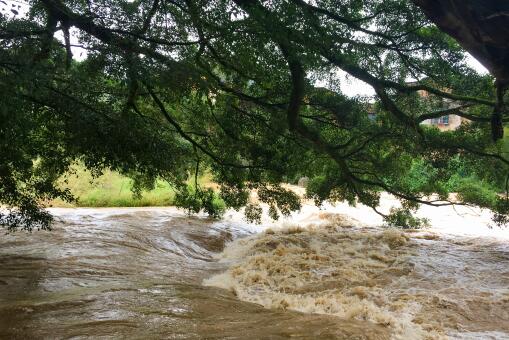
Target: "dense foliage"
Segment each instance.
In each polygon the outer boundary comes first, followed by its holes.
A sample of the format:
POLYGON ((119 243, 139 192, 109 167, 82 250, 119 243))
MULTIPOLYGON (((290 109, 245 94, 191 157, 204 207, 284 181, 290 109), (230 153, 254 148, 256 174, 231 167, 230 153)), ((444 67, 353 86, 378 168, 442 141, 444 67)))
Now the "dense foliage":
POLYGON ((463 48, 428 21, 417 7, 404 0, 320 0, 311 2, 299 0, 184 0, 122 1, 100 0, 29 0, 26 16, 11 11, 9 0, 0 19, 0 202, 12 210, 0 214, 0 223, 15 228, 47 228, 51 218, 39 208, 42 200, 60 197, 71 200, 69 192, 55 188, 55 180, 77 160, 96 173, 107 167, 133 177, 138 190, 152 185, 157 178, 166 180, 177 190, 176 201, 192 211, 204 210, 217 217, 223 208, 211 191, 187 184, 202 171, 210 171, 221 189, 221 197, 228 207, 244 208, 249 219, 260 219, 260 207, 250 199, 249 191, 257 189, 259 201, 269 203, 272 218, 300 208, 299 198, 279 184, 303 176, 309 176, 308 195, 319 203, 326 200, 365 204, 376 209, 383 190, 401 199, 403 206, 385 217, 390 224, 417 225, 422 221, 409 216, 418 204, 449 205, 449 193, 456 192, 461 204, 475 204, 495 210, 497 222, 503 223, 508 209, 504 192, 509 172, 502 141, 492 142, 491 112, 505 101, 502 92, 497 96, 491 75, 480 75, 466 65, 463 48), (445 132, 420 124, 426 120, 453 113, 472 120, 456 131, 445 132), (377 94, 371 97, 349 97, 342 93, 346 76, 361 80, 377 94), (76 58, 73 53, 85 53, 86 57, 76 58))

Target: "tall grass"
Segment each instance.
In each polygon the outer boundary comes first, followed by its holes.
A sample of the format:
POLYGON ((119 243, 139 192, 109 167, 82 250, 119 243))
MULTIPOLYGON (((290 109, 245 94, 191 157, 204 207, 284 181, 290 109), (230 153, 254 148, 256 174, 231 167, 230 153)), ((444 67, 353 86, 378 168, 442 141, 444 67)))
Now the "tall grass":
POLYGON ((93 178, 91 174, 82 167, 76 165, 72 174, 67 175, 61 179, 61 185, 70 189, 72 193, 78 200, 76 203, 70 204, 59 199, 49 202, 48 206, 59 207, 128 207, 151 206, 165 206, 172 205, 174 201, 175 193, 173 189, 165 182, 161 181, 157 182, 154 190, 148 191, 144 191, 141 198, 134 198, 132 192, 132 180, 113 171, 105 171, 101 177, 93 178))

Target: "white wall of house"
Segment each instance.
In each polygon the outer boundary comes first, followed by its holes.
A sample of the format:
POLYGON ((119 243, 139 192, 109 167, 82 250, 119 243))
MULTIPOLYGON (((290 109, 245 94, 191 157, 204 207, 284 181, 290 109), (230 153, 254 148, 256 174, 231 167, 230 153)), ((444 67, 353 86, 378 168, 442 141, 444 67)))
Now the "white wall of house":
POLYGON ((439 118, 426 120, 421 124, 436 126, 439 130, 444 131, 448 131, 457 129, 461 124, 463 120, 463 118, 459 116, 452 114, 450 115, 444 116, 439 118))

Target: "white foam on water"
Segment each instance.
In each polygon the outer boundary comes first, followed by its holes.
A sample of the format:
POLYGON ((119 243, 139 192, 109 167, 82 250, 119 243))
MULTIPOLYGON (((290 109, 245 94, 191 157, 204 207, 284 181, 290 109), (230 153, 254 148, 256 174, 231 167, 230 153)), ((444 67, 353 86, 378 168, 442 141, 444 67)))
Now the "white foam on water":
POLYGON ((362 228, 353 233, 336 224, 335 226, 286 227, 275 230, 269 229, 261 235, 253 236, 233 242, 221 255, 221 261, 231 261, 231 266, 228 271, 206 280, 205 284, 230 290, 236 294, 239 299, 259 304, 267 308, 289 309, 302 312, 333 315, 346 319, 364 320, 390 327, 394 330, 395 339, 424 338, 429 333, 420 326, 412 323, 412 317, 419 309, 419 304, 403 301, 380 288, 380 284, 411 270, 411 264, 405 261, 411 250, 404 247, 409 239, 402 233, 394 230, 378 232, 362 228))
POLYGON ((342 204, 321 209, 307 206, 293 218, 297 221, 293 224, 288 220, 274 224, 261 233, 234 241, 218 256, 218 260, 228 264, 228 270, 204 281, 205 285, 223 288, 231 291, 241 300, 259 304, 267 308, 292 310, 301 312, 333 315, 343 319, 354 319, 383 325, 392 331, 392 339, 465 339, 482 338, 505 339, 509 333, 509 319, 505 311, 509 305, 509 254, 504 232, 501 237, 486 226, 488 217, 484 212, 478 217, 485 224, 477 227, 481 232, 468 225, 476 223, 457 215, 453 207, 439 208, 431 218, 434 227, 420 232, 405 232, 377 227, 381 220, 365 207, 353 208, 342 204), (363 224, 344 214, 362 217, 363 224), (491 312, 499 316, 490 319, 491 312))

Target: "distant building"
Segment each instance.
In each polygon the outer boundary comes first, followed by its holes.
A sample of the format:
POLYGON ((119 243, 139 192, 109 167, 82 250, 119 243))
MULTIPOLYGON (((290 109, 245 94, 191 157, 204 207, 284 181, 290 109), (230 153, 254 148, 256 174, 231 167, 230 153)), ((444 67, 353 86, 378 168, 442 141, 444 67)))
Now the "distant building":
POLYGON ((427 125, 431 125, 436 127, 442 131, 447 131, 454 130, 460 127, 463 122, 469 122, 469 120, 454 114, 449 114, 439 118, 435 118, 426 120, 421 124, 427 125))
MULTIPOLYGON (((463 122, 469 122, 469 120, 454 114, 450 114, 440 117, 426 120, 421 124, 435 126, 441 131, 448 131, 455 130, 460 127, 463 122)), ((453 100, 447 99, 443 99, 443 109, 447 109, 454 108, 456 104, 453 100)), ((419 96, 425 98, 429 96, 428 92, 424 90, 417 91, 419 96)), ((408 82, 407 85, 413 85, 418 84, 415 82, 408 82)))
MULTIPOLYGON (((470 120, 459 116, 455 114, 448 114, 438 118, 428 119, 420 123, 424 125, 429 125, 437 127, 441 131, 449 131, 458 129, 463 123, 467 122, 471 122, 470 120)), ((441 102, 442 102, 442 109, 446 110, 458 106, 457 102, 451 99, 443 98, 441 102)), ((368 119, 372 121, 376 121, 377 115, 374 105, 371 102, 367 107, 368 119)), ((421 98, 427 98, 430 94, 424 90, 418 90, 417 93, 421 98)), ((417 82, 407 82, 406 85, 417 85, 417 82)))

